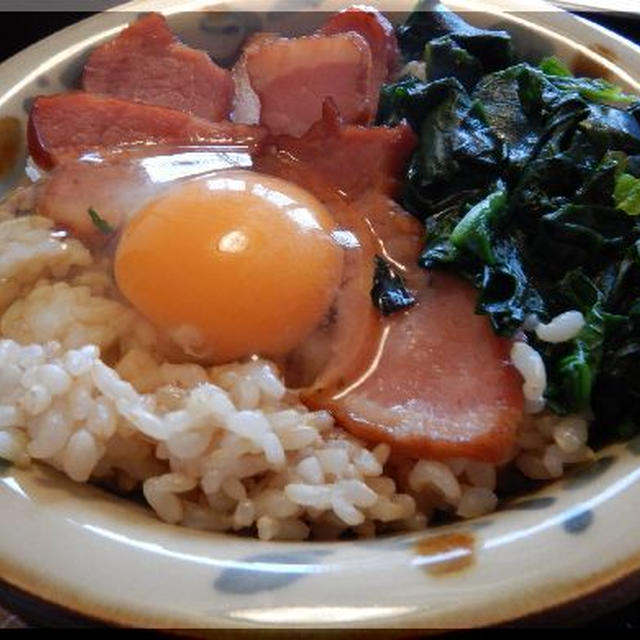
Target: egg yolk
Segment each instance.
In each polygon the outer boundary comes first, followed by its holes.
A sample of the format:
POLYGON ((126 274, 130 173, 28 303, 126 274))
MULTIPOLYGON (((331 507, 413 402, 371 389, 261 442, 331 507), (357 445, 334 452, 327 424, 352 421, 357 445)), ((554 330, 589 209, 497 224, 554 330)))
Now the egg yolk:
POLYGON ((192 349, 212 362, 221 363, 254 354, 276 357, 285 354, 301 342, 320 322, 329 309, 341 280, 343 252, 331 233, 335 226, 331 215, 315 197, 296 185, 269 176, 237 170, 182 183, 142 208, 125 227, 117 248, 114 267, 117 284, 129 301, 154 324, 193 341, 192 349))

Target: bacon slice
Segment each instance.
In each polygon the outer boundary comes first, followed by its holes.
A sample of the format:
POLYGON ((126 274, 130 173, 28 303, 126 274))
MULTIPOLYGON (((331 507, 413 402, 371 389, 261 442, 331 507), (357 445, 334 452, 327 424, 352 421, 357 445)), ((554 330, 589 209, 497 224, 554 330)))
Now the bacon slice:
POLYGON ((295 178, 307 181, 311 175, 322 181, 326 188, 341 193, 348 201, 372 189, 382 193, 393 194, 398 188, 403 171, 417 143, 417 139, 410 126, 404 123, 394 127, 365 127, 354 125, 341 125, 339 115, 332 102, 328 101, 323 106, 323 117, 301 138, 290 136, 279 136, 275 142, 278 158, 273 153, 260 155, 256 160, 258 164, 264 166, 270 162, 283 163, 303 163, 306 168, 302 175, 295 178))
POLYGON ((154 145, 140 147, 111 149, 92 153, 90 160, 74 160, 66 161, 52 169, 37 186, 35 206, 37 214, 53 219, 58 226, 68 230, 86 244, 95 247, 103 246, 112 241, 123 223, 132 217, 146 202, 157 197, 180 181, 230 168, 250 168, 253 162, 245 147, 182 147, 154 145), (94 210, 107 225, 96 224, 89 213, 89 209, 94 210))
POLYGON ((36 163, 43 169, 48 169, 67 158, 73 158, 91 150, 135 145, 164 144, 205 146, 231 144, 244 145, 254 151, 266 136, 266 132, 258 127, 230 123, 225 121, 214 123, 176 110, 81 92, 36 97, 30 115, 27 133, 29 150, 36 163))
MULTIPOLYGON (((509 361, 510 343, 494 334, 486 317, 475 315, 475 293, 472 287, 460 278, 441 272, 426 272, 417 266, 416 258, 422 245, 422 231, 420 225, 384 197, 372 193, 354 205, 369 222, 387 256, 404 268, 402 275, 419 302, 415 307, 378 322, 379 330, 373 342, 350 354, 346 364, 349 375, 341 375, 340 353, 303 395, 309 406, 329 409, 348 431, 369 441, 390 443, 394 451, 410 456, 443 459, 461 457, 496 463, 505 462, 513 454, 516 432, 523 413, 522 381, 509 361)), ((368 267, 370 289, 372 269, 368 267)), ((360 290, 360 299, 368 292, 360 290)))
MULTIPOLYGON (((509 342, 494 335, 486 317, 475 315, 475 293, 465 281, 442 272, 427 272, 416 265, 423 240, 422 226, 387 197, 388 181, 367 181, 371 165, 352 162, 358 150, 345 130, 325 139, 325 152, 334 159, 333 166, 322 160, 323 151, 312 131, 294 144, 290 138, 278 139, 278 152, 256 158, 259 168, 304 185, 328 206, 342 230, 353 234, 360 242, 347 253, 344 281, 333 310, 333 320, 322 327, 291 358, 292 379, 307 385, 302 395, 309 406, 331 410, 345 429, 371 442, 388 442, 394 451, 410 456, 443 459, 461 457, 496 463, 504 462, 513 453, 515 434, 524 410, 520 376, 509 362, 509 342), (394 263, 419 301, 415 307, 385 319, 375 311, 369 297, 373 272, 373 257, 378 252, 394 263), (349 191, 336 194, 331 185, 334 175, 342 175, 342 186, 349 191)), ((358 132, 362 148, 383 133, 375 128, 358 132)), ((402 142, 390 155, 400 154, 407 147, 402 142)))
POLYGON ((399 49, 393 26, 389 20, 375 8, 364 5, 355 5, 332 15, 319 32, 323 34, 331 34, 349 32, 359 33, 367 42, 371 50, 373 70, 373 83, 379 90, 381 86, 396 69, 400 56, 399 49))
POLYGON ((141 187, 153 194, 153 185, 148 185, 140 168, 124 164, 119 164, 104 166, 78 162, 67 162, 53 169, 51 173, 38 188, 35 207, 38 214, 49 218, 87 244, 94 247, 105 245, 114 236, 109 230, 117 230, 124 219, 128 210, 139 208, 141 187), (89 212, 91 208, 107 224, 102 230, 93 222, 89 212))
MULTIPOLYGON (((333 101, 343 121, 347 123, 369 124, 375 115, 378 88, 373 85, 371 52, 366 40, 356 33, 350 32, 324 36, 315 35, 291 39, 270 37, 256 38, 249 43, 234 70, 234 75, 246 80, 260 102, 260 123, 266 126, 274 136, 282 134, 301 136, 317 121, 321 119, 323 104, 328 97, 333 101)), ((241 104, 236 106, 236 112, 245 110, 241 104)))
POLYGON ((87 91, 173 108, 214 121, 223 120, 229 116, 233 96, 233 83, 230 72, 217 66, 204 51, 195 50, 183 44, 172 34, 164 17, 155 12, 139 19, 112 40, 95 49, 89 57, 83 72, 83 88, 87 91))

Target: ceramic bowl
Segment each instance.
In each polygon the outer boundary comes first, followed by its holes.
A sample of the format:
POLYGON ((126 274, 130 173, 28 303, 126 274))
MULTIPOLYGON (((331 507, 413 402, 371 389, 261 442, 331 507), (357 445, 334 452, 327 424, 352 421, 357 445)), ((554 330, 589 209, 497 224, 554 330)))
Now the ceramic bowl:
MULTIPOLYGON (((354 628, 436 629, 498 624, 531 616, 563 612, 570 604, 572 620, 633 594, 630 588, 640 571, 640 437, 599 451, 593 463, 534 493, 511 500, 490 516, 419 532, 363 541, 291 543, 271 542, 181 528, 160 522, 149 509, 91 486, 80 486, 37 464, 25 471, 3 466, 0 479, 0 573, 6 583, 31 595, 83 615, 116 624, 160 628, 354 628)), ((13 136, 15 169, 5 173, 0 189, 5 190, 22 174, 24 158, 24 121, 33 95, 73 88, 88 50, 114 35, 140 12, 159 7, 185 42, 209 50, 218 60, 230 62, 247 31, 259 29, 300 34, 323 19, 315 12, 286 11, 300 8, 300 2, 264 6, 169 0, 165 2, 131 2, 118 11, 98 15, 62 31, 23 51, 0 66, 0 127, 13 136), (259 13, 242 13, 247 9, 261 9, 259 13)), ((640 48, 604 30, 542 3, 520 0, 450 1, 452 10, 474 10, 471 20, 483 26, 499 25, 513 33, 520 53, 534 58, 555 53, 579 71, 601 74, 640 94, 640 48)), ((407 11, 406 3, 386 3, 385 10, 407 11)))

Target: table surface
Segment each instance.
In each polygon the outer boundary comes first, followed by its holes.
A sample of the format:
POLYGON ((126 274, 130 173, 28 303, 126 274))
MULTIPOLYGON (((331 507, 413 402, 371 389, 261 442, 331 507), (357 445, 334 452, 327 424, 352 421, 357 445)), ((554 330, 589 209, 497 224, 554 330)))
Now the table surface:
MULTIPOLYGON (((90 15, 86 12, 53 11, 38 12, 2 11, 2 38, 0 38, 0 62, 29 45, 58 30, 90 15)), ((84 626, 82 620, 75 620, 48 608, 45 615, 41 615, 37 605, 30 603, 20 594, 0 589, 0 629, 19 628, 34 626, 44 627, 63 626, 84 626)), ((592 628, 640 629, 640 592, 637 600, 626 606, 580 626, 592 628)), ((593 12, 579 14, 625 36, 640 44, 640 13, 635 17, 628 15, 593 12)))

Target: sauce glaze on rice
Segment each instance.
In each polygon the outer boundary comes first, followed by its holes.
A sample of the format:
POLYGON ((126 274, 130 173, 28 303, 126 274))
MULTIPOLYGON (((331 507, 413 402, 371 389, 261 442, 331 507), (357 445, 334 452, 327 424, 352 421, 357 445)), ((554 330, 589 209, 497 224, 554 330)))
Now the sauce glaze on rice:
MULTIPOLYGON (((496 508, 496 466, 457 458, 446 462, 391 457, 388 444, 369 447, 339 428, 325 411, 308 412, 295 393, 285 388, 273 363, 257 359, 207 369, 195 363, 176 364, 163 358, 162 337, 122 299, 111 278, 108 261, 93 256, 80 242, 53 229, 51 221, 35 215, 17 215, 16 197, 5 202, 0 223, 0 302, 0 456, 22 466, 36 460, 54 466, 76 481, 104 481, 125 492, 141 487, 149 504, 164 521, 217 531, 254 530, 261 539, 335 538, 347 532, 364 537, 385 531, 403 531, 425 527, 436 509, 471 518, 496 508)), ((561 476, 565 465, 591 458, 584 419, 529 415, 518 433, 518 449, 512 457, 519 469, 531 478, 544 479, 561 476)))

